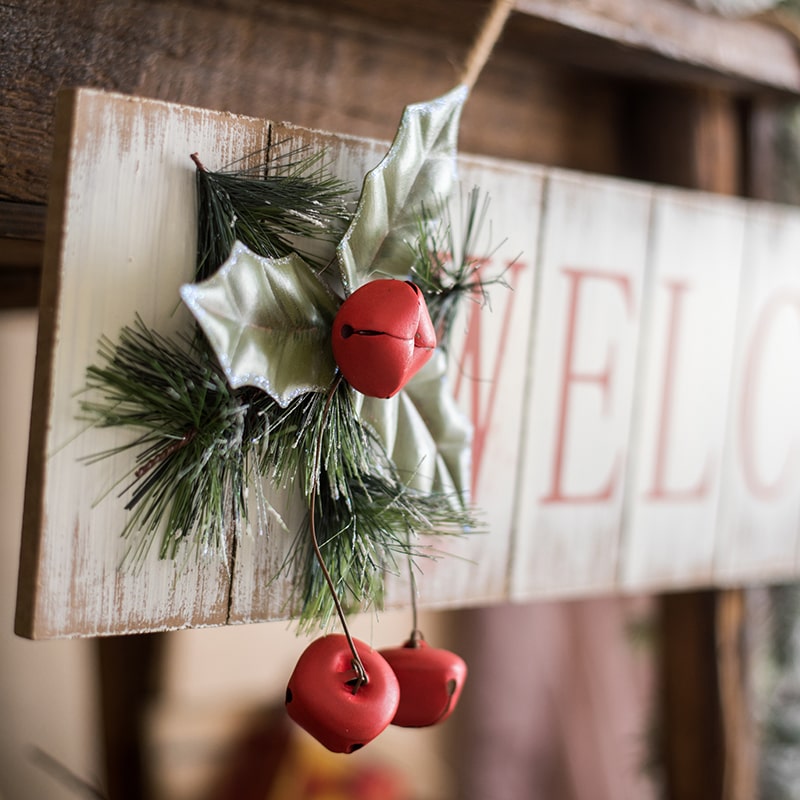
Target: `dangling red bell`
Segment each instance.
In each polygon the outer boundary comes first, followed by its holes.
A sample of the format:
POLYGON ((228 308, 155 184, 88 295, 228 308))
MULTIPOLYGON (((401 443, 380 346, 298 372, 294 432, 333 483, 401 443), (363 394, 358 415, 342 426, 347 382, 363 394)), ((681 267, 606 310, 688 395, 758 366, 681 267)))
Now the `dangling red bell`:
POLYGON ((400 686, 400 703, 391 724, 406 727, 425 727, 436 724, 446 719, 455 708, 467 677, 467 666, 461 657, 447 650, 430 647, 424 640, 412 638, 402 646, 380 651, 395 673, 400 686))
POLYGON ((435 331, 422 293, 414 283, 390 279, 379 279, 363 285, 345 300, 335 317, 332 330, 332 342, 334 358, 343 375, 354 388, 363 394, 374 397, 387 398, 395 395, 431 357, 436 346, 435 331))
POLYGON ((345 635, 332 634, 313 641, 301 655, 289 680, 286 695, 286 707, 290 717, 332 752, 352 754, 380 734, 392 721, 399 703, 399 684, 392 669, 382 656, 363 642, 354 640, 357 651, 365 668, 368 680, 354 692, 354 682, 357 676, 352 663, 353 657, 345 635))

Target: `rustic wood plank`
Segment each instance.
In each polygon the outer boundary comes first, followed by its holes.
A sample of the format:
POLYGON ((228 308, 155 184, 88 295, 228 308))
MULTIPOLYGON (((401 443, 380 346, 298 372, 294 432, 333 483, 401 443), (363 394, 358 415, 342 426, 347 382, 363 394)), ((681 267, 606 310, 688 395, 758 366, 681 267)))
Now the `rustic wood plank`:
POLYGON ((662 644, 659 655, 661 675, 659 713, 661 734, 659 746, 663 767, 665 796, 671 800, 706 800, 710 798, 723 798, 725 746, 719 702, 719 677, 717 668, 716 615, 717 593, 712 591, 693 591, 663 595, 660 605, 659 632, 662 644))
MULTIPOLYGON (((172 1, 123 6, 110 0, 33 0, 0 6, 0 42, 3 46, 6 90, 0 101, 0 198, 43 203, 46 197, 55 95, 60 86, 88 86, 257 116, 266 114, 310 127, 386 139, 392 136, 397 109, 424 96, 435 96, 450 87, 487 6, 486 0, 461 1, 455 14, 451 0, 308 0, 254 5, 243 0, 172 1)), ((618 0, 557 2, 532 0, 520 2, 464 116, 464 151, 612 173, 618 173, 621 83, 653 73, 672 82, 709 82, 718 74, 728 75, 740 92, 757 85, 783 88, 797 95, 797 57, 787 36, 761 23, 723 20, 662 0, 642 15, 635 3, 618 0), (503 125, 485 125, 486 120, 503 120, 503 125)))
MULTIPOLYGON (((633 0, 516 0, 517 11, 564 27, 574 33, 581 32, 614 46, 614 52, 609 49, 600 50, 596 43, 589 43, 585 51, 571 54, 568 58, 607 67, 616 63, 618 69, 640 66, 639 72, 673 80, 693 80, 704 85, 723 84, 728 88, 757 85, 797 93, 800 88, 800 64, 792 36, 778 27, 754 19, 736 19, 703 12, 686 4, 672 0, 647 0, 646 4, 633 0), (640 58, 647 53, 650 59, 640 58)), ((549 46, 554 47, 557 40, 552 40, 549 46)))
POLYGON ((144 800, 151 796, 150 763, 146 733, 150 710, 160 689, 165 651, 166 639, 162 634, 144 634, 124 637, 110 636, 96 641, 96 652, 99 683, 98 692, 101 714, 101 725, 105 767, 104 787, 110 800, 144 800))
MULTIPOLYGON (((268 516, 263 522, 267 527, 241 539, 236 553, 228 616, 228 623, 252 622, 291 617, 298 612, 298 598, 289 579, 273 580, 280 572, 293 545, 297 530, 302 530, 307 512, 303 505, 293 501, 289 494, 265 487, 268 499, 280 513, 290 533, 284 531, 276 517, 268 516)), ((326 163, 332 173, 351 184, 356 192, 360 190, 364 175, 368 170, 377 165, 386 152, 388 145, 377 141, 311 131, 284 123, 273 125, 272 129, 275 155, 290 148, 302 147, 326 150, 326 163)), ((257 510, 252 509, 252 519, 258 519, 257 510)))
POLYGON ((721 479, 721 468, 728 410, 739 282, 743 256, 744 206, 736 201, 661 189, 657 194, 654 210, 649 278, 642 313, 645 324, 632 445, 620 581, 625 588, 697 585, 711 580, 721 479))
MULTIPOLYGON (((267 4, 222 0, 168 0, 164 3, 122 6, 112 0, 37 0, 0 6, 0 42, 3 46, 7 90, 0 99, 0 198, 42 203, 46 198, 56 91, 62 86, 87 86, 244 114, 290 120, 306 127, 384 139, 391 139, 402 106, 448 91, 487 7, 486 0, 463 1, 454 15, 451 0, 356 2, 352 0, 276 0, 267 4)), ((462 142, 466 151, 611 172, 614 161, 613 133, 618 123, 611 80, 601 75, 588 75, 537 59, 529 42, 523 50, 498 50, 465 111, 462 142), (594 131, 592 138, 581 135, 589 124, 594 131), (485 121, 503 119, 504 125, 487 125, 485 121)))
POLYGON ((553 172, 549 177, 538 261, 537 314, 532 321, 534 349, 529 357, 532 381, 526 386, 523 466, 519 480, 514 522, 516 530, 512 595, 519 600, 556 590, 559 594, 606 590, 615 583, 635 374, 652 200, 650 188, 553 172))
POLYGON ((741 300, 737 323, 737 343, 730 397, 731 407, 728 419, 714 572, 720 581, 736 582, 757 571, 767 580, 780 580, 796 574, 797 564, 791 554, 797 551, 800 528, 800 498, 794 490, 800 478, 800 464, 797 451, 800 427, 795 410, 800 406, 800 371, 797 366, 800 277, 797 273, 797 254, 800 249, 800 214, 796 209, 774 208, 749 211, 741 300))
MULTIPOLYGON (((528 356, 532 326, 539 230, 539 210, 543 201, 544 171, 540 168, 465 157, 458 162, 463 189, 477 185, 491 200, 487 237, 478 252, 490 256, 483 268, 485 277, 502 274, 508 287, 492 286, 488 306, 467 302, 462 321, 455 324, 450 376, 456 401, 473 424, 472 469, 472 496, 486 529, 449 542, 436 544, 446 557, 425 565, 419 581, 420 600, 429 605, 453 604, 453 597, 469 597, 468 604, 494 602, 508 597, 509 565, 513 550, 514 510, 519 464, 522 457, 521 433, 527 413, 525 391, 529 369, 528 356)), ((407 590, 404 586, 395 602, 407 602, 407 590)))
MULTIPOLYGON (((420 573, 417 578, 420 605, 427 607, 496 601, 507 596, 507 571, 514 490, 513 469, 519 458, 518 428, 524 412, 522 406, 525 371, 521 369, 529 337, 537 235, 536 212, 540 206, 542 177, 540 170, 464 157, 458 161, 461 187, 480 186, 492 200, 490 211, 493 231, 510 226, 525 233, 503 241, 480 242, 492 256, 484 267, 487 275, 505 273, 509 291, 497 286, 492 293, 490 310, 469 302, 464 319, 456 322, 449 376, 456 398, 472 422, 476 440, 473 452, 473 499, 488 530, 449 540, 432 539, 424 544, 432 549, 435 559, 419 561, 420 573), (491 466, 500 462, 509 468, 497 471, 491 466)), ((244 538, 238 551, 229 621, 255 621, 293 615, 291 584, 271 581, 284 560, 291 541, 275 527, 271 535, 244 538)), ((325 145, 333 172, 354 182, 379 161, 386 149, 385 143, 312 133, 291 126, 274 126, 276 141, 288 135, 293 143, 325 145)), ((388 577, 386 607, 408 606, 410 594, 406 573, 388 577)), ((290 509, 286 521, 291 530, 298 530, 305 510, 290 509)), ((458 198, 453 198, 453 213, 458 220, 458 198)))
POLYGON ((224 163, 265 146, 268 126, 262 121, 242 120, 230 131, 230 117, 94 92, 67 93, 60 115, 60 171, 54 182, 35 384, 35 399, 25 506, 17 627, 18 633, 36 638, 80 634, 107 634, 225 622, 227 611, 229 578, 220 560, 159 561, 154 547, 137 569, 120 569, 127 547, 118 535, 125 523, 122 504, 114 501, 115 483, 125 477, 107 465, 83 466, 81 459, 122 442, 126 435, 108 431, 82 435, 83 424, 76 419, 76 395, 83 386, 85 367, 94 360, 98 340, 103 333, 115 338, 121 324, 131 323, 136 313, 166 334, 178 328, 188 311, 175 313, 178 286, 193 275, 195 244, 193 150, 205 151, 212 162, 224 163), (155 263, 166 267, 149 273, 155 263))
POLYGON ((724 734, 724 789, 723 800, 748 800, 758 795, 760 763, 757 740, 759 736, 756 722, 757 714, 755 710, 751 637, 753 620, 748 618, 747 610, 749 593, 740 589, 727 589, 717 593, 715 620, 721 718, 724 734))
MULTIPOLYGON (((742 686, 739 653, 730 645, 733 634, 729 625, 723 633, 721 610, 736 602, 739 591, 731 590, 720 592, 687 592, 660 596, 659 655, 661 694, 658 712, 661 724, 659 747, 664 767, 664 791, 669 798, 720 796, 733 798, 739 790, 752 797, 752 789, 743 783, 749 759, 748 740, 741 722, 746 719, 746 689, 742 686)), ((736 194, 744 189, 744 164, 740 109, 732 95, 676 88, 655 98, 640 92, 635 108, 638 138, 630 139, 643 178, 678 182, 686 187, 736 194)), ((717 536, 717 547, 724 546, 724 537, 717 536)))

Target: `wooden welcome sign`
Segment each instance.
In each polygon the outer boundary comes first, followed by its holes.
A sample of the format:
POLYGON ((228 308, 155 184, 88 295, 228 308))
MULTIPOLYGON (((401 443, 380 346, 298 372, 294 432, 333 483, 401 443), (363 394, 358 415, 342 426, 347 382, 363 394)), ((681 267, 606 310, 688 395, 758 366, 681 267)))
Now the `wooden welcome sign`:
MULTIPOLYGON (((455 396, 473 424, 473 496, 486 521, 486 531, 447 541, 450 555, 426 565, 420 584, 420 603, 432 607, 785 579, 797 575, 800 512, 800 212, 786 208, 464 155, 458 163, 462 188, 478 185, 490 195, 495 247, 485 269, 504 269, 509 289, 493 288, 490 311, 468 304, 449 369, 455 396)), ((125 510, 117 498, 112 464, 84 465, 80 460, 113 444, 114 433, 83 429, 74 402, 102 335, 113 336, 137 314, 166 333, 186 324, 188 314, 177 302, 179 286, 192 279, 196 241, 193 152, 219 166, 278 140, 325 150, 335 173, 357 185, 387 149, 382 143, 146 100, 81 90, 65 96, 60 109, 42 302, 23 538, 17 630, 28 637, 95 635, 266 620, 291 616, 289 587, 271 580, 288 547, 279 534, 242 537, 231 569, 217 558, 160 559, 153 552, 133 569, 121 567, 125 510)), ((390 584, 386 605, 406 604, 408 589, 400 578, 390 584)))

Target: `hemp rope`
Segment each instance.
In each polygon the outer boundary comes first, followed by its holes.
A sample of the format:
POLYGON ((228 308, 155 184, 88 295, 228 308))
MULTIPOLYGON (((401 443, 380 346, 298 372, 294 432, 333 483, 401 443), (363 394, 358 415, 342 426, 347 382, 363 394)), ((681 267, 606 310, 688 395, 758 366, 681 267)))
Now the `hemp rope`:
POLYGON ((471 90, 484 66, 488 60, 514 7, 514 0, 494 0, 468 55, 460 77, 459 83, 471 90))

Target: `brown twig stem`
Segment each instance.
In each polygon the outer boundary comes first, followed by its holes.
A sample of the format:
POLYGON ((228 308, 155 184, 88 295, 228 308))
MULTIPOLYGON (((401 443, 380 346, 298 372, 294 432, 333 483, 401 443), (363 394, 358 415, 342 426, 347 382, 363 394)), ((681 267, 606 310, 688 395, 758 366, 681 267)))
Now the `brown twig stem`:
POLYGON ((135 477, 137 480, 149 473, 152 469, 189 444, 195 438, 197 431, 193 429, 185 434, 179 439, 161 449, 150 459, 135 471, 135 477))
MULTIPOLYGON (((323 435, 321 431, 315 445, 310 502, 310 530, 314 553, 329 589, 349 647, 353 656, 352 665, 356 673, 356 678, 353 684, 353 694, 357 693, 362 686, 368 682, 368 675, 361 659, 350 631, 342 605, 332 578, 323 558, 317 538, 315 520, 315 510, 320 467, 323 435)), ((324 425, 327 420, 333 397, 342 380, 340 373, 332 385, 327 398, 322 417, 324 425)))
POLYGON ((409 640, 413 647, 420 647, 419 642, 424 638, 418 626, 417 584, 414 569, 413 559, 409 556, 408 561, 410 585, 412 616, 412 629, 409 640))
POLYGON ((199 154, 196 152, 190 155, 191 160, 194 162, 198 170, 205 172, 207 171, 205 167, 199 158, 199 154))

